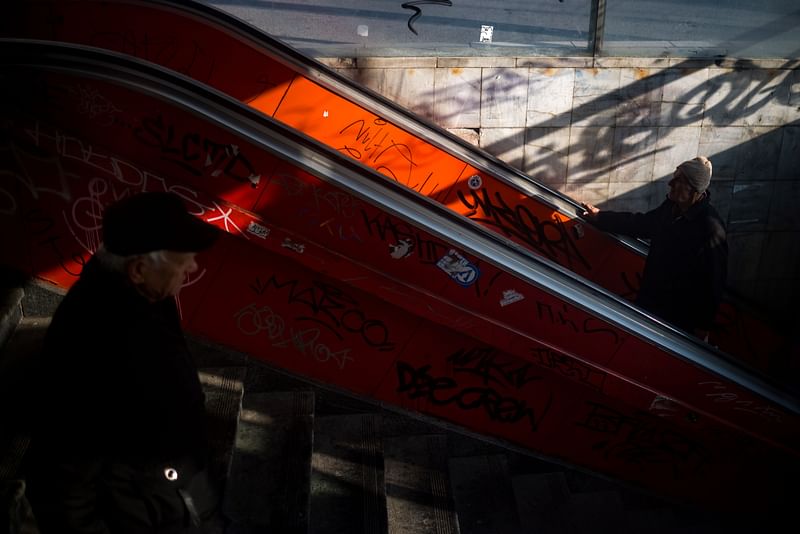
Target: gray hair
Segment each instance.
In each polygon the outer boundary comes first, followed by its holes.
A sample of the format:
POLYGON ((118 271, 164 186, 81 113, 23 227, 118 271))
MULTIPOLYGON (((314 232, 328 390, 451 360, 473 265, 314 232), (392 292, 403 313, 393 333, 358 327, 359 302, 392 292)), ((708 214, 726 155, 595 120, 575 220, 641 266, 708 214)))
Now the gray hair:
POLYGON ((127 256, 122 256, 109 252, 102 242, 94 254, 94 255, 103 267, 110 271, 120 273, 125 273, 130 262, 140 258, 145 258, 154 263, 168 262, 163 250, 157 250, 146 253, 127 256))

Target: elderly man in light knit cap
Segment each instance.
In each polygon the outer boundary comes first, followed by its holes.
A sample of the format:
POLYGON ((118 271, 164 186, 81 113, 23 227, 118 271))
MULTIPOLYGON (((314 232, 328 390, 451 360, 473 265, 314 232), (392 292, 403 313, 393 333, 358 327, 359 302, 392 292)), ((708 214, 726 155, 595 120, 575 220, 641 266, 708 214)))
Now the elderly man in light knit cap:
POLYGON ((716 210, 710 203, 709 185, 712 177, 712 164, 707 157, 699 156, 678 165, 670 181, 667 197, 659 207, 646 213, 602 211, 591 205, 584 204, 586 218, 601 230, 650 240, 650 250, 646 261, 636 302, 641 307, 685 330, 707 341, 727 278, 727 246, 725 226, 716 210))

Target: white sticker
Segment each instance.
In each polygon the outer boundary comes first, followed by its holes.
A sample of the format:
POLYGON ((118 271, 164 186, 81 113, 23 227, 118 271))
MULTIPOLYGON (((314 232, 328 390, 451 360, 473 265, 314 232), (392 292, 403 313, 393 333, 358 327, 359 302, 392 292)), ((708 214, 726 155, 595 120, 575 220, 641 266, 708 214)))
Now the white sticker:
POLYGON ((659 395, 655 397, 650 406, 649 410, 662 417, 669 417, 677 414, 679 410, 679 405, 674 400, 659 395))
POLYGON ((480 32, 480 42, 487 42, 491 43, 492 41, 494 26, 482 25, 480 32))
POLYGON ((298 253, 303 253, 305 248, 304 244, 294 242, 288 237, 283 240, 282 247, 290 249, 298 253))
POLYGON ((251 220, 246 230, 250 233, 260 238, 264 239, 270 234, 270 229, 251 220))
POLYGON ((391 257, 395 259, 400 259, 405 258, 409 256, 413 253, 414 247, 414 242, 410 239, 401 239, 398 244, 390 244, 389 249, 391 257))
POLYGON ((467 182, 470 189, 474 190, 479 189, 482 185, 482 177, 476 174, 469 177, 468 182, 467 182))
POLYGON ((462 286, 467 287, 474 283, 480 277, 480 269, 452 248, 448 253, 438 261, 436 265, 451 277, 455 281, 462 286))
POLYGON ((357 28, 357 34, 362 37, 367 37, 369 34, 369 30, 368 25, 358 25, 357 28))
POLYGON ((500 301, 501 308, 522 300, 526 297, 520 293, 515 290, 512 289, 508 290, 503 290, 503 297, 500 301))

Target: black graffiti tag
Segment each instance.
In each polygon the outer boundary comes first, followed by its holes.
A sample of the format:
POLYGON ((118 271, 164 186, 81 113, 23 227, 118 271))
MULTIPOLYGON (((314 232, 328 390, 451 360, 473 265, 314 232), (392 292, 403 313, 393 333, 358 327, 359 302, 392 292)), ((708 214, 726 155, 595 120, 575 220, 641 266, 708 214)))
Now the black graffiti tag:
POLYGON ((453 5, 451 0, 414 0, 416 1, 406 2, 400 5, 402 8, 412 10, 415 12, 409 19, 407 23, 409 30, 418 36, 418 33, 412 24, 422 15, 422 10, 417 5, 439 5, 449 7, 453 5))
POLYGON ((470 216, 475 220, 497 228, 509 237, 516 237, 529 245, 536 251, 555 261, 566 261, 567 265, 572 269, 576 260, 588 270, 592 267, 582 255, 574 243, 565 225, 559 219, 540 221, 523 203, 511 208, 503 198, 501 192, 496 191, 494 195, 495 204, 486 188, 479 191, 473 190, 469 192, 470 198, 466 197, 463 191, 457 191, 458 198, 464 206, 471 210, 475 210, 477 216, 470 216))
POLYGON ((447 362, 452 364, 454 372, 468 373, 481 377, 485 386, 493 383, 497 385, 508 386, 521 390, 527 383, 543 379, 543 377, 532 373, 532 365, 528 363, 513 363, 509 357, 504 358, 497 354, 494 348, 474 348, 472 349, 461 349, 447 358, 447 362))
POLYGON ((315 281, 309 286, 303 287, 298 280, 279 281, 273 274, 265 281, 257 280, 250 286, 256 293, 261 294, 271 288, 277 291, 287 291, 287 303, 301 305, 309 310, 311 314, 295 317, 299 321, 309 321, 320 325, 332 332, 339 340, 345 339, 341 331, 359 335, 366 344, 380 351, 392 351, 396 345, 390 338, 388 327, 380 320, 367 317, 357 300, 339 288, 321 281, 315 281))
POLYGON ((376 214, 371 218, 363 208, 361 212, 365 228, 370 236, 376 235, 381 241, 396 243, 406 240, 411 242, 416 255, 422 263, 435 263, 451 248, 448 244, 423 237, 415 228, 401 221, 397 221, 386 215, 376 214))
POLYGON ((546 415, 552 403, 552 394, 549 394, 538 416, 526 400, 502 395, 490 387, 461 387, 454 378, 446 376, 436 377, 430 374, 431 365, 427 365, 417 368, 405 362, 397 361, 398 383, 397 393, 407 395, 409 399, 423 399, 435 405, 442 406, 454 404, 463 410, 483 410, 492 421, 507 423, 516 423, 526 419, 531 430, 535 432, 546 415))
POLYGON ((582 363, 575 359, 546 348, 531 348, 531 354, 537 361, 540 366, 551 369, 560 374, 590 387, 598 391, 602 391, 607 374, 582 363))
POLYGON ((684 469, 692 471, 698 470, 710 457, 709 452, 700 444, 670 429, 660 428, 661 420, 647 414, 642 414, 639 418, 626 415, 610 407, 588 400, 589 409, 586 419, 575 424, 580 427, 585 428, 597 434, 600 439, 593 444, 593 450, 603 451, 605 458, 614 457, 631 464, 661 464, 671 466, 676 477, 681 476, 684 469))
POLYGON ((601 334, 612 339, 614 345, 618 345, 621 341, 620 336, 617 332, 595 317, 590 316, 586 317, 583 313, 565 303, 561 303, 561 309, 554 308, 548 304, 536 300, 538 320, 547 320, 551 323, 560 326, 565 326, 575 333, 582 334, 601 334), (571 317, 569 313, 574 311, 579 317, 571 317))
POLYGON ((417 166, 412 149, 407 144, 395 142, 390 136, 390 132, 386 128, 389 124, 384 120, 376 117, 369 126, 364 119, 359 119, 350 123, 340 130, 339 134, 343 136, 348 135, 352 136, 352 140, 347 140, 343 146, 336 149, 351 157, 372 166, 375 170, 384 174, 398 182, 427 196, 432 196, 438 187, 437 183, 431 183, 432 187, 428 192, 424 191, 433 176, 433 171, 429 172, 422 182, 414 181, 413 174, 417 166), (388 165, 387 159, 396 156, 401 160, 399 164, 388 165))
POLYGON ((146 117, 142 120, 141 125, 134 128, 134 135, 139 142, 146 146, 159 149, 163 159, 177 165, 196 176, 208 175, 215 177, 222 175, 244 183, 250 183, 252 187, 257 187, 260 181, 260 176, 246 156, 239 150, 238 145, 218 143, 195 132, 177 133, 175 126, 166 123, 160 113, 157 117, 146 117))

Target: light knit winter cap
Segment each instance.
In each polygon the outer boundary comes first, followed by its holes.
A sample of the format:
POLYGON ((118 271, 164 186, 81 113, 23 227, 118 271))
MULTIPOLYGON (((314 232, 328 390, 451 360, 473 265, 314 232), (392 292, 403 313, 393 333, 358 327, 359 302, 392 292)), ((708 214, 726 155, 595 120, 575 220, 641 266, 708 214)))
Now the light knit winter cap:
POLYGON ((678 167, 683 173, 692 187, 699 192, 704 192, 709 186, 712 174, 712 165, 709 159, 703 156, 699 156, 690 160, 681 163, 678 167))

